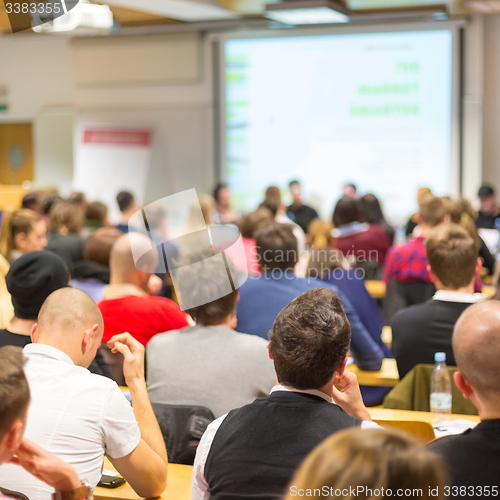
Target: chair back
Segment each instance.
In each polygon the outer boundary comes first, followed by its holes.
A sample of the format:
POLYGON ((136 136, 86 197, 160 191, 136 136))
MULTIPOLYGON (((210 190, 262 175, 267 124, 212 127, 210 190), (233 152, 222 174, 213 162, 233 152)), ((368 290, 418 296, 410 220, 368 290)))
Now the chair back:
POLYGON ((374 420, 374 422, 384 428, 396 428, 407 432, 423 443, 426 444, 435 439, 435 435, 433 427, 429 422, 423 421, 401 420, 374 420))

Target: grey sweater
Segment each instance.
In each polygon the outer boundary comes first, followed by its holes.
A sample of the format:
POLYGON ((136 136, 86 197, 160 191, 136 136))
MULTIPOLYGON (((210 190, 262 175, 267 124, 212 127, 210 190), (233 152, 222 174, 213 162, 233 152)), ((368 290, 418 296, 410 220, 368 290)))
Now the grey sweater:
POLYGON ((197 325, 185 329, 168 332, 154 336, 147 345, 147 381, 150 400, 154 403, 203 406, 209 408, 217 418, 233 409, 252 402, 258 397, 267 396, 277 380, 273 363, 268 357, 267 342, 262 338, 237 332, 224 326, 209 326, 197 325))

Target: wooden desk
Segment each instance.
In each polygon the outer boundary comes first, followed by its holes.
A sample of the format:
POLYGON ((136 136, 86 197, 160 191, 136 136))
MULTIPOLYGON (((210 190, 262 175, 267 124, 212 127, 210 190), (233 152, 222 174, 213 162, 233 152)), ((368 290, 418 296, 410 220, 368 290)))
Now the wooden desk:
POLYGON ((371 386, 383 386, 392 387, 396 386, 399 381, 399 376, 395 359, 389 358, 385 358, 382 363, 381 371, 367 371, 361 370, 355 365, 350 365, 346 367, 347 370, 356 374, 360 385, 371 386))
POLYGON ((389 347, 389 349, 392 345, 392 328, 389 326, 384 326, 382 330, 381 339, 385 345, 389 347))
MULTIPOLYGON (((168 466, 167 488, 160 498, 164 500, 191 500, 191 483, 193 467, 188 465, 170 464, 168 466)), ((138 500, 142 498, 136 494, 128 483, 124 485, 113 489, 97 487, 94 492, 94 500, 138 500)), ((104 468, 108 470, 115 470, 107 458, 104 459, 104 468)))
MULTIPOLYGON (((430 422, 431 423, 435 416, 429 412, 399 410, 375 408, 368 408, 371 417, 375 420, 414 420, 430 422)), ((461 419, 469 420, 475 422, 480 422, 479 416, 469 415, 452 414, 450 417, 452 420, 461 419)))
POLYGON ((365 283, 367 290, 373 298, 377 299, 381 299, 385 297, 386 289, 386 285, 383 281, 373 280, 366 280, 365 283))

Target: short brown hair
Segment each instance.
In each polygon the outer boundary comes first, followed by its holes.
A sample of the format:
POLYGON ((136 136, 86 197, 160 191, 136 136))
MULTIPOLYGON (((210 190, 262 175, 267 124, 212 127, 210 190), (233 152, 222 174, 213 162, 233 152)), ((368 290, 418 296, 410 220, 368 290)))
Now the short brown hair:
POLYGON ((347 196, 343 196, 337 203, 333 212, 332 221, 335 227, 337 227, 354 222, 364 222, 363 208, 360 200, 347 196))
POLYGON ((269 333, 270 352, 273 357, 279 383, 303 390, 321 388, 330 381, 334 373, 338 368, 349 350, 351 338, 351 329, 339 297, 333 290, 326 288, 317 288, 306 292, 295 299, 278 314, 269 333))
POLYGON ((243 238, 253 239, 256 232, 264 227, 273 223, 274 219, 273 215, 269 209, 262 207, 250 213, 243 218, 240 225, 240 231, 243 238))
POLYGON ((352 498, 354 496, 340 492, 361 489, 354 497, 365 500, 390 496, 388 492, 404 491, 414 498, 428 499, 435 498, 439 500, 444 498, 446 479, 443 465, 439 456, 424 447, 407 433, 389 429, 370 429, 364 430, 357 427, 338 432, 326 439, 311 452, 292 479, 285 500, 292 500, 294 490, 311 491, 322 491, 326 487, 331 494, 327 498, 352 498), (432 496, 431 490, 437 491, 437 496, 432 496))
POLYGON ((107 220, 108 211, 108 207, 103 203, 99 201, 94 201, 89 203, 86 209, 85 214, 85 218, 87 222, 91 222, 100 224, 100 225, 104 226, 107 220))
POLYGON ((119 237, 123 235, 122 231, 114 228, 100 228, 89 237, 84 248, 84 260, 98 263, 109 267, 111 250, 114 243, 119 237))
POLYGON ((265 272, 279 269, 284 271, 293 269, 297 262, 298 258, 297 254, 298 250, 297 240, 292 229, 289 225, 277 223, 273 223, 268 226, 258 231, 255 236, 257 260, 265 272))
POLYGON ((434 228, 430 231, 426 241, 426 248, 428 261, 432 271, 444 286, 454 289, 458 289, 466 286, 470 284, 474 277, 478 256, 476 244, 467 231, 458 225, 453 223, 445 223, 434 228))
POLYGON ((432 227, 436 226, 441 223, 448 212, 448 205, 442 198, 430 195, 424 198, 420 205, 419 211, 421 220, 422 223, 432 227))
POLYGON ((22 420, 27 410, 30 398, 29 386, 23 370, 23 366, 24 362, 21 348, 12 346, 4 346, 0 350, 0 441, 16 420, 22 420))
POLYGON ((181 302, 202 304, 185 311, 194 318, 197 323, 205 325, 217 325, 224 321, 229 315, 235 311, 236 299, 238 291, 234 289, 228 294, 210 302, 206 302, 207 298, 212 298, 220 295, 220 291, 226 289, 230 283, 229 276, 233 280, 237 279, 237 272, 231 260, 226 255, 223 267, 218 257, 208 258, 201 254, 194 253, 184 258, 181 263, 182 267, 174 274, 173 278, 179 291, 181 302), (196 263, 191 265, 188 263, 196 263))
POLYGON ((61 227, 65 226, 70 234, 79 234, 82 228, 82 217, 75 205, 67 202, 59 202, 51 208, 49 220, 49 231, 58 231, 61 227))

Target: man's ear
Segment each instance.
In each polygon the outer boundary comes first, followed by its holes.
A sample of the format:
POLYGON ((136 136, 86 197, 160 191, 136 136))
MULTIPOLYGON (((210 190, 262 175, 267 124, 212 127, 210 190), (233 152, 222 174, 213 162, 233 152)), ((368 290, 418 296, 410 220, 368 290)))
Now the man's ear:
POLYGON ((456 385, 466 399, 470 399, 471 395, 473 394, 473 390, 466 378, 464 377, 460 371, 456 371, 453 376, 456 385))
POLYGON ((86 329, 82 340, 82 352, 86 352, 92 345, 93 338, 95 334, 98 330, 99 328, 99 324, 95 324, 91 327, 86 329))
POLYGON ((478 257, 476 265, 475 273, 475 277, 479 277, 481 274, 482 269, 483 265, 481 258, 478 257))
POLYGON ((268 353, 269 359, 274 361, 274 359, 271 353, 271 343, 269 340, 268 345, 268 353))
POLYGON ((31 331, 31 339, 34 344, 36 341, 35 339, 36 335, 37 323, 36 323, 32 326, 31 331))
POLYGON ((346 355, 336 371, 339 377, 342 377, 345 371, 346 365, 348 360, 348 356, 346 355))
POLYGON ((437 276, 434 274, 429 264, 427 264, 426 268, 428 272, 429 276, 429 280, 430 279, 432 283, 436 284, 438 280, 437 276))
POLYGON ((25 428, 25 424, 20 420, 16 420, 12 425, 8 432, 7 437, 5 442, 6 446, 10 453, 14 454, 19 447, 23 437, 25 428))

